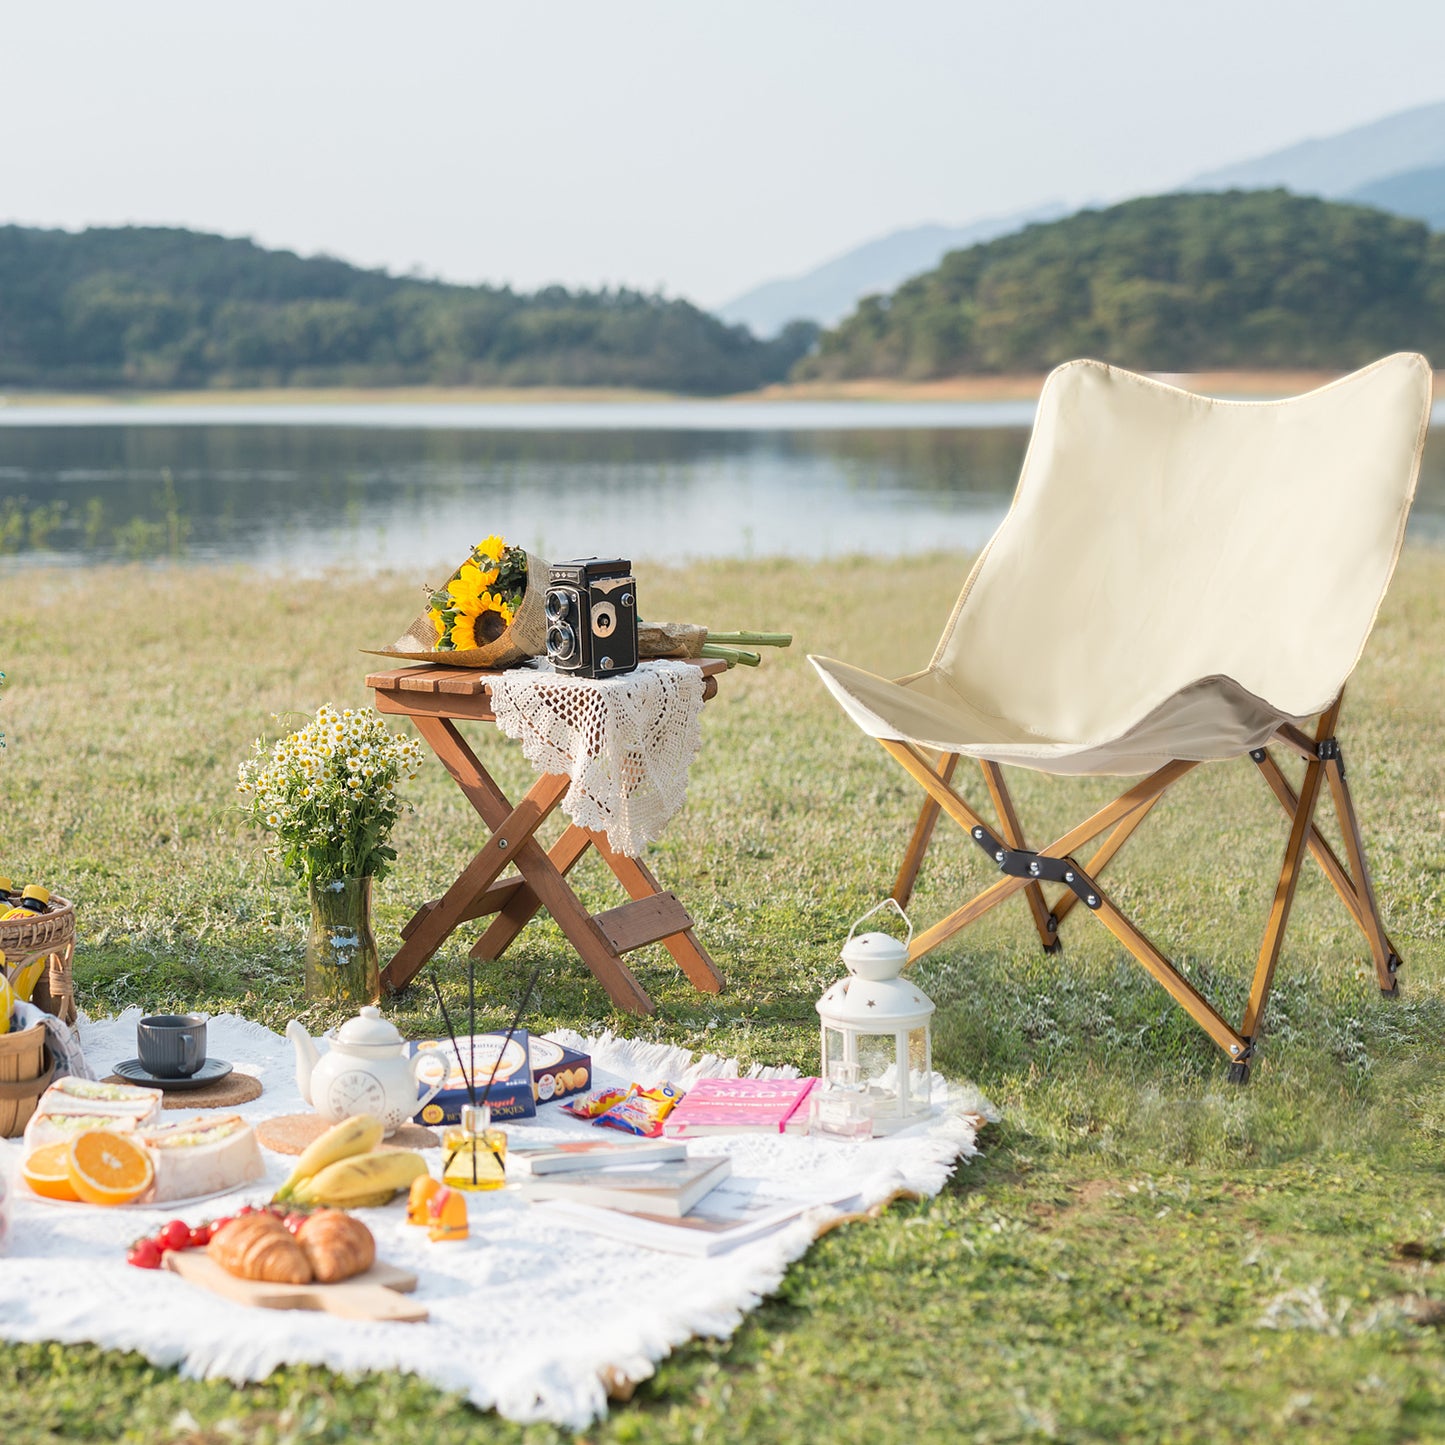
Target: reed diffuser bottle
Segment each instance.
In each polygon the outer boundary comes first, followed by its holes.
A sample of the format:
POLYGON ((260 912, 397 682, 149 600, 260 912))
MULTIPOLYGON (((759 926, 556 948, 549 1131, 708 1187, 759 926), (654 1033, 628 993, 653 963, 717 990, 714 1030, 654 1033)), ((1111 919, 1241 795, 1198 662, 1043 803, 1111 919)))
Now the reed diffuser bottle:
POLYGON ((491 1126, 490 1105, 482 1103, 462 1105, 460 1124, 444 1131, 442 1180, 445 1186, 465 1191, 499 1189, 505 1184, 505 1163, 507 1136, 502 1129, 491 1126))

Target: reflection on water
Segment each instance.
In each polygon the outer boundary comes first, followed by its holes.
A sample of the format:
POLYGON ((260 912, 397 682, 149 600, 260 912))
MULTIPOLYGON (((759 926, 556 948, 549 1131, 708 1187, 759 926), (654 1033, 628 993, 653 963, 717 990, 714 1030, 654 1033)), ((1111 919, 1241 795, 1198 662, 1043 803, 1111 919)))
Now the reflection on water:
MULTIPOLYGON (((931 425, 895 426, 895 411, 856 405, 831 411, 828 429, 505 429, 336 425, 172 424, 56 426, 0 424, 0 570, 63 560, 182 559, 255 563, 274 570, 317 570, 342 555, 353 566, 415 570, 451 560, 484 533, 494 530, 550 556, 619 554, 649 561, 711 556, 902 554, 930 548, 975 549, 986 540, 1007 508, 1027 440, 1025 425, 976 425, 998 410, 980 407, 967 424, 931 425)), ((1429 447, 1411 534, 1445 542, 1445 447, 1429 447)), ((533 426, 552 423, 554 407, 520 409, 533 426)))

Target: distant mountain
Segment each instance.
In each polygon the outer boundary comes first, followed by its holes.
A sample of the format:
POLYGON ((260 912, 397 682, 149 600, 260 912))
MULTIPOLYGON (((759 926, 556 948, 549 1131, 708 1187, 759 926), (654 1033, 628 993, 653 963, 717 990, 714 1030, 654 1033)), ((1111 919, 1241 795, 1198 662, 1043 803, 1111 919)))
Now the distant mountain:
POLYGON ((1053 202, 1013 214, 982 219, 963 226, 928 224, 900 230, 861 245, 801 275, 764 283, 714 310, 726 322, 747 325, 757 336, 774 336, 789 322, 802 318, 830 327, 847 315, 864 295, 890 292, 908 278, 934 268, 946 253, 1016 231, 1032 223, 1057 219, 1067 211, 1061 203, 1053 202))
POLYGON ((1445 166, 1432 166, 1388 176, 1360 187, 1349 193, 1349 199, 1400 215, 1421 220, 1437 231, 1445 231, 1445 166))
POLYGON ((608 386, 704 393, 742 392, 781 378, 812 343, 817 329, 805 323, 766 343, 688 303, 624 290, 589 292, 550 287, 531 295, 489 286, 455 286, 367 271, 334 259, 265 250, 248 240, 163 228, 93 229, 78 233, 0 225, 0 386, 68 388, 430 384, 608 386))
POLYGON ((908 281, 888 298, 868 298, 793 369, 796 380, 895 377, 918 380, 962 374, 1043 371, 1072 356, 1089 355, 1139 370, 1175 371, 1246 367, 1351 368, 1385 352, 1407 349, 1445 355, 1445 235, 1432 235, 1423 224, 1369 208, 1276 190, 1193 192, 1139 199, 1074 215, 947 255, 936 269, 908 281))
POLYGON ((1445 101, 1410 109, 1328 137, 1309 140, 1275 152, 1199 175, 1180 188, 1186 190, 1266 189, 1282 186, 1295 192, 1329 197, 1358 196, 1361 187, 1409 172, 1445 165, 1445 101))

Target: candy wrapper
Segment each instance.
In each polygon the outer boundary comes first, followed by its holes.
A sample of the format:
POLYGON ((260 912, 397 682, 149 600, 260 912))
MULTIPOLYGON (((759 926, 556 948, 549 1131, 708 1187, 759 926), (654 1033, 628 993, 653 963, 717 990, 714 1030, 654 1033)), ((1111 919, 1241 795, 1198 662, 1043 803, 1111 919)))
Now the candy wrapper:
POLYGON ((594 1120, 638 1090, 638 1086, 634 1084, 621 1088, 605 1088, 571 1098, 560 1106, 563 1111, 581 1119, 594 1120))
POLYGON ((680 1093, 673 1085, 664 1083, 649 1089, 634 1088, 628 1095, 595 1118, 595 1124, 646 1137, 656 1137, 661 1135, 664 1120, 679 1101, 680 1093))

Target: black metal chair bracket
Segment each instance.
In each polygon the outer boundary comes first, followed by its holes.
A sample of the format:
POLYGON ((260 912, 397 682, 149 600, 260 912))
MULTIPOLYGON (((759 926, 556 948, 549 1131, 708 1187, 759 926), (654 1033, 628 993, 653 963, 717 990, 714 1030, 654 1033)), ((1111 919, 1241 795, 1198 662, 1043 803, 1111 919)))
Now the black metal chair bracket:
MULTIPOLYGON (((1009 848, 985 827, 979 825, 970 830, 972 838, 1005 875, 1039 881, 1060 882, 1072 890, 1087 908, 1098 909, 1101 899, 1097 885, 1072 858, 1056 858, 1044 856, 1032 850, 1009 848)), ((1056 919, 1050 922, 1056 927, 1056 919)))

